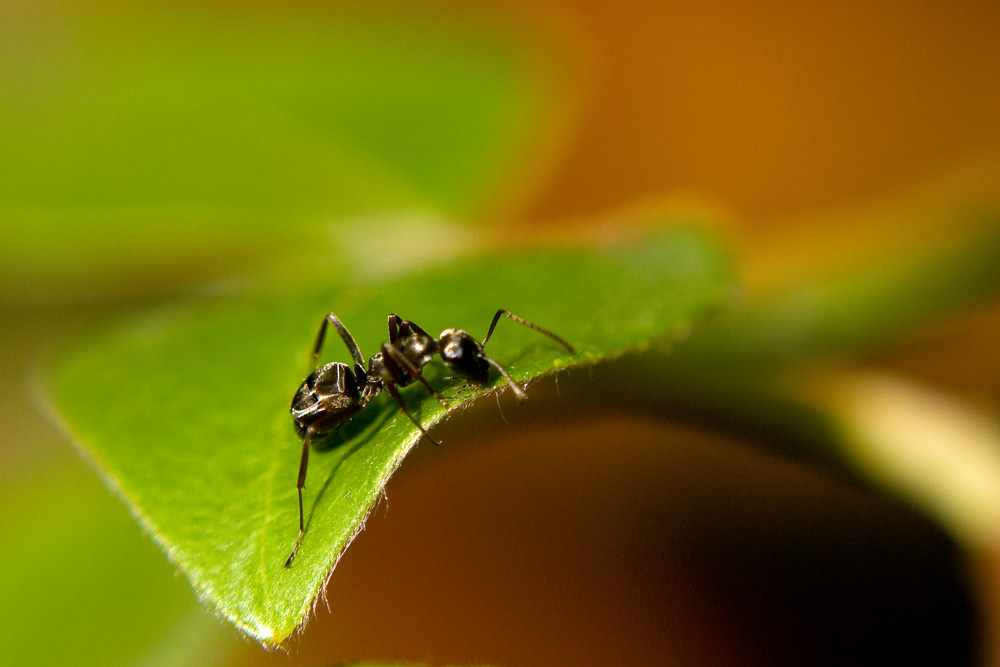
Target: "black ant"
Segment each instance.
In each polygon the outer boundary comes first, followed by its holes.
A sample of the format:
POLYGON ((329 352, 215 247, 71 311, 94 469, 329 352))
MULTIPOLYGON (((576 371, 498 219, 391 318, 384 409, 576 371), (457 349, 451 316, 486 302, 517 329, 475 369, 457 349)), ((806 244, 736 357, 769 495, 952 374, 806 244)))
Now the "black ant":
POLYGON ((486 336, 481 343, 460 329, 446 329, 435 339, 413 322, 402 319, 394 313, 388 316, 389 341, 382 344, 380 352, 370 357, 366 370, 361 352, 353 337, 334 312, 329 313, 322 322, 313 350, 314 360, 318 360, 329 324, 335 327, 354 359, 354 368, 336 361, 316 368, 300 385, 292 400, 291 412, 296 430, 303 443, 297 486, 299 506, 299 535, 284 567, 290 567, 300 546, 304 531, 304 520, 302 495, 307 471, 309 448, 316 437, 332 431, 353 417, 384 389, 395 399, 403 412, 427 439, 439 444, 411 414, 398 390, 418 380, 446 409, 449 405, 422 376, 422 368, 438 354, 446 366, 477 384, 486 384, 491 365, 505 379, 520 403, 528 396, 501 366, 482 352, 502 315, 551 338, 573 354, 574 348, 559 336, 503 309, 496 312, 486 336))

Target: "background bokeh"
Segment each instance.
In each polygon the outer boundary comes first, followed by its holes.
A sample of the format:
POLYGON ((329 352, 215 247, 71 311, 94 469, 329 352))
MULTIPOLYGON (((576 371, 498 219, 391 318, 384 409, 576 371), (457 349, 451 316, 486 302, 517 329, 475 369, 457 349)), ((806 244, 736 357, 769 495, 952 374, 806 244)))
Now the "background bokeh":
MULTIPOLYGON (((573 410, 581 377, 541 388, 504 424, 488 405, 442 430, 442 438, 470 446, 416 450, 330 581, 325 604, 286 654, 266 654, 205 611, 88 467, 46 420, 33 396, 39 359, 69 328, 108 312, 191 290, 258 284, 296 272, 260 260, 274 249, 275 211, 288 204, 301 219, 276 249, 292 257, 325 238, 325 205, 352 219, 360 243, 382 240, 378 206, 462 219, 495 244, 622 234, 633 212, 681 203, 724 211, 720 228, 732 242, 748 293, 811 271, 947 238, 962 231, 923 214, 941 204, 995 205, 1000 194, 1000 5, 981 2, 846 2, 829 5, 776 2, 550 2, 384 4, 366 21, 390 23, 374 44, 412 45, 416 64, 429 41, 458 44, 429 57, 443 69, 481 43, 502 45, 476 62, 516 55, 493 70, 512 101, 482 107, 508 111, 475 126, 502 128, 483 165, 442 152, 440 163, 459 175, 395 180, 389 194, 369 184, 406 171, 436 145, 374 131, 393 125, 333 105, 357 144, 336 143, 347 168, 317 151, 306 167, 343 168, 349 184, 305 206, 324 179, 303 183, 295 166, 272 165, 251 150, 265 176, 290 172, 287 181, 250 180, 254 193, 273 207, 225 208, 221 226, 205 233, 199 221, 216 219, 210 205, 175 227, 158 174, 118 174, 146 199, 116 207, 112 223, 68 185, 62 193, 82 214, 46 208, 17 184, 50 169, 66 183, 107 189, 114 158, 54 138, 41 159, 2 167, 0 224, 9 227, 0 337, 0 489, 6 595, 21 648, 8 650, 13 665, 59 659, 85 664, 326 664, 361 659, 508 664, 876 664, 933 659, 944 665, 987 661, 993 592, 942 528, 908 507, 805 466, 769 459, 748 444, 633 415, 573 410), (139 240, 123 260, 108 247, 135 232, 139 240), (159 600, 157 614, 141 605, 143 595, 159 600)), ((204 14, 254 27, 215 38, 251 60, 261 40, 278 54, 302 23, 274 22, 271 5, 156 3, 164 23, 136 26, 130 3, 98 3, 95 10, 13 2, 0 7, 0 49, 34 56, 0 68, 11 90, 33 90, 24 62, 44 63, 54 51, 33 48, 38 25, 61 27, 47 38, 99 58, 93 85, 105 84, 96 34, 134 35, 164 39, 164 61, 205 47, 204 14)), ((867 362, 944 388, 994 412, 1000 407, 1000 308, 987 304, 921 330, 867 362)), ((236 114, 245 126, 270 120, 235 89, 196 114, 236 114)), ((138 133, 132 167, 154 146, 169 173, 187 173, 170 140, 138 133)), ((19 136, 13 95, 4 105, 12 156, 33 155, 34 144, 19 136)), ((324 127, 305 97, 289 105, 304 128, 324 127)), ((315 143, 306 132, 277 138, 269 151, 315 143)), ((103 123, 128 99, 85 105, 103 123)), ((330 78, 323 86, 371 93, 364 80, 330 78)), ((41 84, 30 99, 58 118, 41 84)), ((335 57, 372 43, 362 30, 335 57)), ((157 109, 157 89, 144 90, 142 108, 157 109)), ((216 136, 197 125, 220 149, 239 138, 216 136)), ((228 178, 218 177, 205 191, 225 192, 228 178)), ((322 8, 294 3, 299 17, 322 8)), ((302 39, 324 44, 322 30, 302 39)), ((480 109, 458 99, 453 109, 480 109)))
POLYGON ((835 5, 719 2, 627 3, 615 6, 597 2, 545 3, 569 29, 584 59, 585 101, 580 107, 573 136, 541 192, 527 207, 527 216, 542 218, 588 215, 642 197, 656 197, 676 189, 700 192, 729 206, 754 226, 770 226, 805 212, 849 204, 920 184, 981 159, 995 161, 1000 132, 996 119, 1000 93, 993 84, 1000 56, 994 38, 998 10, 987 3, 842 2, 835 5))

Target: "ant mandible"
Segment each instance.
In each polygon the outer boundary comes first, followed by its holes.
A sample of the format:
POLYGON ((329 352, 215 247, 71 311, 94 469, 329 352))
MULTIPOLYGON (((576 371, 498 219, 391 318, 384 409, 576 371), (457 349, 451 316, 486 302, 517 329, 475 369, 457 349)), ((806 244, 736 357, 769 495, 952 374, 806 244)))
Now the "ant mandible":
POLYGON ((422 377, 422 368, 438 354, 445 366, 479 385, 486 383, 491 365, 505 379, 519 402, 527 399, 527 394, 513 380, 504 368, 484 354, 483 349, 490 338, 501 316, 505 316, 552 339, 573 354, 575 349, 559 336, 504 309, 499 309, 494 316, 486 336, 481 343, 461 329, 446 329, 436 340, 417 325, 393 313, 388 316, 389 341, 382 344, 381 351, 369 357, 366 370, 361 352, 353 337, 335 313, 331 312, 322 321, 313 350, 314 360, 318 360, 329 324, 335 328, 353 357, 354 366, 335 362, 318 367, 301 383, 292 400, 291 413, 296 430, 303 443, 297 486, 299 507, 299 535, 284 567, 290 567, 300 546, 304 532, 303 494, 310 446, 316 437, 330 432, 353 417, 384 389, 395 399, 402 411, 428 440, 440 445, 411 414, 398 390, 418 380, 446 409, 449 403, 422 377))

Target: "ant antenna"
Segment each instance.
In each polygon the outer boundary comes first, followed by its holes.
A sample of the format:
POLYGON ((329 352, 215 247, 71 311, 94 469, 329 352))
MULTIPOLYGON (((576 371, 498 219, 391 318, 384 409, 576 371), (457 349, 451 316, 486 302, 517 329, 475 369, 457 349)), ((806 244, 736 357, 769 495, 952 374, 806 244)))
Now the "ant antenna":
POLYGON ((566 341, 554 333, 520 317, 511 313, 505 309, 499 309, 494 316, 486 336, 480 345, 483 348, 492 335, 501 315, 505 315, 509 318, 550 338, 566 349, 572 354, 576 354, 574 348, 566 341))

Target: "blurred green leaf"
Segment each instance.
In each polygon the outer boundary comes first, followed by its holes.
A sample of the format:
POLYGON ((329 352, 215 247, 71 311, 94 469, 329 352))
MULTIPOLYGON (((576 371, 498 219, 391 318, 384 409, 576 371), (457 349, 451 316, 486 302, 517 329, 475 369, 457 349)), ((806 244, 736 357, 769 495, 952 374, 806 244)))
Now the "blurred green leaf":
POLYGON ((782 454, 808 459, 841 469, 853 469, 852 455, 826 416, 805 403, 800 396, 789 396, 788 376, 835 364, 857 363, 874 354, 892 349, 901 340, 960 310, 1000 295, 1000 232, 992 225, 929 248, 898 250, 881 257, 878 263, 866 262, 829 270, 746 297, 738 306, 720 316, 691 341, 668 358, 634 360, 615 366, 613 373, 622 373, 630 386, 638 388, 637 396, 630 399, 636 407, 649 396, 653 409, 662 413, 666 404, 679 415, 757 437, 782 454))
MULTIPOLYGON (((594 379, 611 400, 624 399, 631 410, 644 410, 661 417, 669 415, 751 438, 778 455, 812 462, 898 497, 933 517, 966 547, 995 546, 999 539, 997 500, 1000 496, 1000 428, 987 412, 912 381, 868 368, 874 355, 890 351, 902 341, 961 310, 995 300, 1000 291, 1000 234, 991 216, 979 216, 985 227, 931 247, 897 250, 871 262, 822 273, 751 296, 713 322, 672 356, 647 355, 602 368, 594 379)), ((950 215, 941 224, 959 222, 960 216, 950 215)))
POLYGON ((536 137, 524 130, 548 108, 552 93, 544 84, 551 64, 531 31, 503 16, 451 11, 446 15, 413 9, 367 9, 357 6, 103 2, 75 3, 54 1, 8 3, 0 12, 4 25, 0 45, 0 231, 0 298, 58 300, 102 290, 133 290, 189 274, 218 275, 219 267, 326 240, 325 225, 406 210, 461 216, 481 201, 536 137))
POLYGON ((224 664, 242 645, 235 632, 225 632, 216 620, 192 600, 187 584, 173 575, 152 542, 134 530, 132 519, 82 463, 65 450, 58 450, 34 459, 35 467, 4 477, 3 511, 0 515, 0 594, 0 623, 17 639, 4 648, 3 664, 17 665, 92 664, 155 664, 159 665, 224 664))
MULTIPOLYGON (((318 282, 311 291, 237 302, 209 301, 166 307, 99 328, 72 344, 55 364, 48 389, 70 434, 87 450, 148 531, 209 603, 257 641, 270 644, 285 640, 308 613, 337 559, 360 528, 392 472, 421 437, 388 395, 380 397, 312 454, 306 495, 307 533, 293 568, 282 567, 297 533, 296 475, 301 448, 287 413, 291 395, 310 368, 308 359, 316 329, 326 313, 333 308, 355 335, 363 353, 372 354, 386 337, 386 315, 394 311, 433 332, 458 326, 481 338, 495 310, 501 306, 559 333, 578 348, 574 356, 538 333, 503 320, 488 349, 518 382, 576 366, 587 365, 686 334, 696 322, 729 303, 732 293, 728 259, 709 239, 687 227, 675 227, 635 243, 603 249, 544 250, 460 260, 393 281, 328 288, 318 282)), ((499 381, 478 390, 449 378, 432 363, 426 375, 457 411, 471 400, 503 386, 499 381)), ((446 410, 415 385, 402 391, 413 413, 428 427, 444 418, 446 410)), ((348 354, 334 337, 323 359, 347 361, 348 354)))
MULTIPOLYGON (((816 358, 851 357, 883 350, 911 332, 949 314, 1000 294, 1000 211, 975 216, 984 223, 977 230, 927 248, 894 248, 874 262, 856 263, 778 286, 760 294, 750 295, 740 307, 724 315, 670 363, 683 364, 703 374, 711 370, 728 378, 736 374, 757 378, 816 358)), ((941 216, 940 225, 970 226, 964 215, 953 211, 941 216)))

